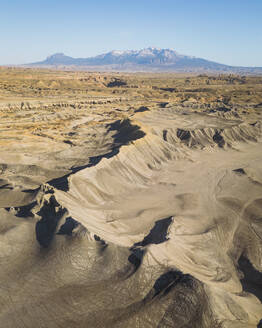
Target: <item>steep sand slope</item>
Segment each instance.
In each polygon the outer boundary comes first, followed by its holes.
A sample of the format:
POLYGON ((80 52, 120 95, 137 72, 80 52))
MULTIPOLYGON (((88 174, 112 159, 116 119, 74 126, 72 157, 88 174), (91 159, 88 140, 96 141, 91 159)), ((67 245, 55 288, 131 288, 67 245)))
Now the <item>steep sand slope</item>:
POLYGON ((40 188, 26 191, 18 187, 11 187, 10 180, 17 184, 17 167, 6 165, 2 175, 3 187, 0 196, 1 205, 0 238, 1 247, 0 262, 1 269, 0 320, 4 327, 171 327, 256 327, 262 317, 261 293, 262 251, 262 224, 261 220, 262 202, 262 132, 260 114, 240 115, 236 112, 222 113, 218 112, 200 113, 178 107, 173 107, 136 113, 128 119, 102 123, 95 133, 98 146, 83 154, 85 147, 72 146, 69 153, 62 150, 56 158, 53 176, 42 173, 43 179, 37 180, 40 188), (66 165, 66 156, 82 158, 81 166, 66 165), (64 175, 57 171, 63 165, 64 175))

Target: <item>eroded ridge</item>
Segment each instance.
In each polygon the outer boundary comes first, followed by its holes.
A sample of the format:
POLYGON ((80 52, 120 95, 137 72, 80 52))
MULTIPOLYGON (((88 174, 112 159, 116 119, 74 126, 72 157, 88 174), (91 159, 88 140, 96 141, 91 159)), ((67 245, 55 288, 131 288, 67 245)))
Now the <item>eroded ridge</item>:
POLYGON ((62 148, 52 147, 48 138, 41 136, 43 142, 38 150, 30 153, 30 143, 24 145, 26 152, 6 148, 2 154, 0 198, 0 242, 1 246, 0 265, 0 278, 3 282, 0 295, 0 322, 7 328, 34 327, 54 328, 63 326, 72 327, 184 327, 206 328, 257 327, 262 317, 261 294, 262 211, 261 126, 260 113, 254 112, 246 114, 226 106, 197 112, 188 104, 172 105, 166 104, 134 110, 127 115, 118 110, 106 118, 90 112, 68 123, 66 142, 55 140, 62 148))

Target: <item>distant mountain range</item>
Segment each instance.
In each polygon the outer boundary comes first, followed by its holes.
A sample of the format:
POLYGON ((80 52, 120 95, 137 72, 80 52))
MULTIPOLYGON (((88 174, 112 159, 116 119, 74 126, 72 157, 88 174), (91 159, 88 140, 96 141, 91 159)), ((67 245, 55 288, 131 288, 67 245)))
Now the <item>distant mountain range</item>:
POLYGON ((229 66, 204 59, 180 54, 175 51, 170 49, 148 48, 140 50, 113 51, 93 57, 85 58, 75 58, 67 56, 62 53, 57 53, 48 57, 44 61, 23 65, 29 67, 48 67, 65 68, 69 67, 78 69, 81 68, 93 70, 126 71, 135 71, 178 72, 225 72, 262 74, 262 67, 245 67, 229 66))

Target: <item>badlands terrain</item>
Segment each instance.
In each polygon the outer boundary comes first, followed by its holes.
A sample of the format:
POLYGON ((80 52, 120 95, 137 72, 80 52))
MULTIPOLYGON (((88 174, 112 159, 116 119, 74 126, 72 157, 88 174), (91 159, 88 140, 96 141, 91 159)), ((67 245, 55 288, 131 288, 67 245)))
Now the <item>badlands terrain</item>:
POLYGON ((7 328, 228 328, 261 328, 262 320, 262 77, 230 75, 137 74, 76 72, 18 68, 0 68, 0 282, 0 328, 7 328))

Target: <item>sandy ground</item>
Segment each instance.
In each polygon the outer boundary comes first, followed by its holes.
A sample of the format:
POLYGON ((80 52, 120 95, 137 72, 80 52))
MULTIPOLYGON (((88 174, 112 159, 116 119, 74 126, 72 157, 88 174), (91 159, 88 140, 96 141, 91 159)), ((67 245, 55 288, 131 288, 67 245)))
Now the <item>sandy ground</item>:
MULTIPOLYGON (((5 117, 0 124, 1 161, 0 194, 0 327, 7 328, 105 327, 156 328, 174 327, 179 328, 257 327, 262 317, 262 221, 262 136, 261 115, 260 111, 217 110, 195 111, 191 105, 183 106, 172 104, 161 108, 155 105, 143 110, 101 110, 80 108, 76 110, 63 105, 60 113, 47 107, 41 114, 37 106, 30 110, 20 110, 20 119, 15 113, 5 117), (57 119, 55 129, 49 125, 57 119)), ((120 100, 115 96, 113 104, 120 100)))

